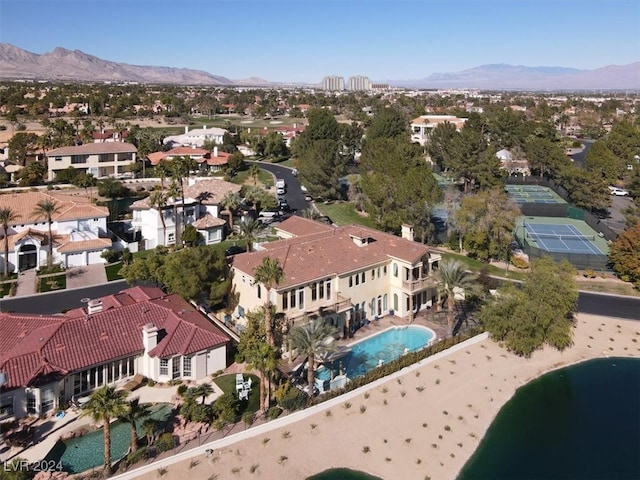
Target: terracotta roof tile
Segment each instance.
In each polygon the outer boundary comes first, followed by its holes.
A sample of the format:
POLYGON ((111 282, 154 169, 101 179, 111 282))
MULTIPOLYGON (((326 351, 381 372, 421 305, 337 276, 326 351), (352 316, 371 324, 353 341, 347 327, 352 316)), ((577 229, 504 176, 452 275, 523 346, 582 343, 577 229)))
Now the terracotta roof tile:
POLYGON ((220 218, 213 217, 211 214, 207 214, 202 217, 193 223, 193 227, 199 230, 205 230, 211 228, 218 227, 223 225, 227 222, 220 218))
POLYGON ((49 158, 57 156, 80 155, 92 155, 104 153, 137 153, 137 149, 133 144, 122 142, 106 142, 102 143, 91 143, 75 146, 67 146, 51 150, 45 154, 49 158))

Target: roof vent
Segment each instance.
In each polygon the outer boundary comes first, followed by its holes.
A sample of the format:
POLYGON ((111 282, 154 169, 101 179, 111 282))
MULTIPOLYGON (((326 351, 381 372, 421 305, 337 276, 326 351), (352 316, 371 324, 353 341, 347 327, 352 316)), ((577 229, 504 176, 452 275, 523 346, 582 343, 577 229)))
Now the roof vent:
POLYGON ((102 306, 102 301, 98 299, 94 299, 96 300, 89 300, 87 308, 88 314, 93 314, 102 311, 103 305, 102 306))

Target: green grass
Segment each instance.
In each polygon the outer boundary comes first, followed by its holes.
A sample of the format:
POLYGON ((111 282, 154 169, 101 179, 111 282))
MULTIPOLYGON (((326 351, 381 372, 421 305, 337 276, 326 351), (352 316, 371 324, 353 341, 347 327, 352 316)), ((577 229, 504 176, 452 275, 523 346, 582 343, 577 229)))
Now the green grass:
MULTIPOLYGON (((253 178, 249 177, 249 168, 237 172, 235 176, 230 181, 235 184, 242 185, 246 183, 249 185, 254 185, 254 181, 253 178)), ((265 185, 274 186, 274 181, 273 176, 268 172, 262 169, 260 169, 258 177, 258 185, 265 185)))
POLYGON ((354 205, 349 202, 338 202, 330 204, 316 203, 316 207, 322 214, 330 217, 332 221, 338 225, 360 224, 368 227, 375 228, 373 220, 368 217, 360 215, 356 210, 354 205))
POLYGON ((122 262, 112 264, 108 265, 105 266, 105 271, 107 276, 107 280, 110 281, 120 280, 123 278, 119 273, 122 267, 122 262))
POLYGON ((8 295, 10 291, 12 283, 16 283, 15 282, 11 282, 10 281, 0 284, 0 298, 4 297, 8 295))
POLYGON ((475 272, 479 272, 485 268, 490 275, 504 277, 517 280, 524 280, 527 276, 527 272, 517 272, 512 265, 506 275, 504 269, 496 266, 485 263, 475 259, 470 258, 464 255, 453 253, 443 253, 442 256, 443 260, 448 259, 456 260, 463 264, 467 269, 475 272))
MULTIPOLYGON (((239 416, 248 411, 254 413, 259 410, 260 402, 259 396, 260 394, 260 382, 257 376, 250 374, 243 374, 246 382, 247 378, 251 378, 252 382, 251 390, 249 394, 249 398, 247 403, 243 402, 240 402, 240 409, 235 413, 239 416)), ((236 394, 235 374, 231 374, 227 375, 224 375, 217 377, 213 380, 216 385, 222 389, 224 393, 229 393, 236 394)))
POLYGON ((66 274, 57 275, 48 277, 38 277, 39 287, 39 292, 46 292, 66 289, 66 274))

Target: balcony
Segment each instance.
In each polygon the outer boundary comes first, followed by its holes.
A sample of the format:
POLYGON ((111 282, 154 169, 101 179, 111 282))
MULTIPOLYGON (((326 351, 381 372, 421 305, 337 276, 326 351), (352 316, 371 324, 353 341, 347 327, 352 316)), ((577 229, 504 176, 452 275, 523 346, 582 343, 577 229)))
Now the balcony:
POLYGON ((303 312, 299 312, 286 315, 287 320, 295 324, 300 322, 306 317, 321 317, 328 314, 339 313, 349 310, 351 307, 351 299, 340 296, 342 295, 337 295, 337 300, 330 300, 323 303, 304 310, 303 312))
POLYGON ((403 290, 413 293, 424 290, 430 288, 435 287, 435 280, 430 277, 421 278, 402 282, 402 286, 403 290))

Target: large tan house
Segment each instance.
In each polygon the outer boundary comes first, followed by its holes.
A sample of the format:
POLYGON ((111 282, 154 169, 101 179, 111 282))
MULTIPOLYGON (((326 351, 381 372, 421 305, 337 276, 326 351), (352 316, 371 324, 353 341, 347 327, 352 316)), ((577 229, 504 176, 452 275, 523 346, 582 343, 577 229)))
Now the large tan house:
POLYGON ((284 314, 288 323, 292 324, 314 317, 325 317, 345 335, 348 329, 357 329, 362 322, 390 315, 409 317, 424 308, 430 308, 437 299, 434 271, 438 268, 440 255, 429 251, 429 247, 413 241, 413 231, 411 226, 403 226, 403 238, 369 228, 354 225, 335 227, 294 215, 279 225, 277 232, 284 239, 260 245, 260 250, 234 256, 232 266, 234 287, 239 296, 239 304, 234 313, 236 321, 241 325, 246 314, 264 305, 267 293, 265 286, 255 281, 255 270, 266 256, 278 260, 284 272, 284 280, 271 291, 271 299, 278 312, 284 314))
POLYGON ((451 115, 423 115, 412 120, 411 125, 411 142, 418 143, 422 146, 426 146, 428 144, 431 134, 435 128, 442 124, 447 123, 454 125, 457 131, 460 131, 466 122, 466 118, 461 118, 451 115))
POLYGON ((48 180, 53 182, 57 172, 72 167, 85 173, 90 173, 97 178, 112 177, 119 178, 128 172, 128 166, 136 162, 137 149, 133 144, 122 142, 107 142, 103 143, 91 143, 75 146, 62 147, 47 152, 48 180))

